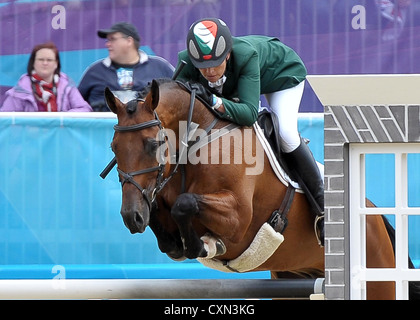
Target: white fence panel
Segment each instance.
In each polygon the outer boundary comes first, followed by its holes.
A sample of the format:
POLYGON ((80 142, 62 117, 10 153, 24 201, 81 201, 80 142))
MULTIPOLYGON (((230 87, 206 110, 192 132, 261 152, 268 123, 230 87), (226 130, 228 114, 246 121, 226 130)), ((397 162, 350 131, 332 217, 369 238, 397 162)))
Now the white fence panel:
POLYGON ((420 150, 419 143, 351 143, 350 148, 350 153, 349 157, 350 165, 349 181, 350 185, 350 271, 351 299, 366 299, 366 281, 394 281, 396 285, 396 299, 408 300, 408 281, 420 281, 420 270, 410 270, 408 266, 409 247, 408 238, 408 215, 420 215, 420 207, 408 206, 408 183, 409 175, 407 163, 408 154, 418 154, 420 150), (372 215, 383 214, 390 214, 395 216, 395 240, 396 246, 395 254, 396 264, 395 268, 366 268, 366 215, 372 215), (366 193, 366 154, 393 154, 395 158, 395 183, 394 187, 395 193, 394 206, 383 208, 367 208, 365 203, 366 193))

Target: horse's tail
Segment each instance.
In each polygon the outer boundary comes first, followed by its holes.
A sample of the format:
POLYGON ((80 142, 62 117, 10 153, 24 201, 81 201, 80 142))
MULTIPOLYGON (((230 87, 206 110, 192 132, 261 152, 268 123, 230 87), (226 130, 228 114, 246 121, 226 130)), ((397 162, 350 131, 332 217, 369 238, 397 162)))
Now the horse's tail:
MULTIPOLYGON (((410 281, 409 284, 409 300, 420 300, 420 281, 410 281)), ((394 252, 395 252, 395 230, 386 217, 382 215, 382 218, 391 241, 394 252)), ((411 269, 415 269, 415 267, 410 257, 408 257, 409 268, 411 269)))

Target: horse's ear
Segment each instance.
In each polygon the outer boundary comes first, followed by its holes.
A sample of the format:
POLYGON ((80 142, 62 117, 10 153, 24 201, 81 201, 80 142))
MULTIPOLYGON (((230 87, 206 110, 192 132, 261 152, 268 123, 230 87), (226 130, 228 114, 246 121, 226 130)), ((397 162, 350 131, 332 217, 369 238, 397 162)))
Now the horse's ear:
POLYGON ((146 102, 148 99, 148 105, 151 106, 152 110, 153 110, 158 106, 159 100, 159 82, 153 79, 151 84, 151 88, 149 93, 146 99, 146 102))
POLYGON ((108 87, 106 87, 104 92, 105 98, 105 100, 109 108, 113 113, 117 114, 118 108, 117 106, 119 101, 120 105, 122 103, 117 99, 108 87), (118 100, 118 102, 116 101, 118 100))

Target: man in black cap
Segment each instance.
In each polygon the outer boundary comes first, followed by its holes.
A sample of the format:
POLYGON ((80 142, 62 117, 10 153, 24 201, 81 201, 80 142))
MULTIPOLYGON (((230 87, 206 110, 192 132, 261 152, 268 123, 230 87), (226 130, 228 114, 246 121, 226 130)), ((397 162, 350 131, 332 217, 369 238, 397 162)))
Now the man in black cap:
POLYGON ((150 56, 140 49, 140 38, 136 27, 131 24, 124 22, 115 23, 110 29, 102 29, 97 32, 99 37, 106 39, 106 46, 109 52, 109 56, 94 63, 86 69, 83 75, 78 88, 85 100, 90 104, 94 111, 109 111, 104 100, 104 88, 109 87, 124 103, 136 97, 137 92, 143 90, 149 82, 156 78, 171 78, 173 74, 174 68, 169 62, 162 58, 157 56, 150 56))

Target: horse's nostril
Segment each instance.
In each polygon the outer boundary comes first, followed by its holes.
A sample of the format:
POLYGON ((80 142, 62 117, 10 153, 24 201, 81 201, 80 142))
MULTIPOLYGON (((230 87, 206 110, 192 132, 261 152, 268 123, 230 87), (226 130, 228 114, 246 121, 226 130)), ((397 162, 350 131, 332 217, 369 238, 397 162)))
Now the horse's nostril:
POLYGON ((141 213, 136 212, 134 216, 134 219, 136 223, 140 223, 141 224, 143 223, 143 219, 140 214, 141 213))
POLYGON ((140 212, 134 210, 132 211, 121 211, 121 215, 122 215, 125 226, 129 229, 132 234, 137 233, 142 233, 144 232, 148 222, 146 219, 140 212))
POLYGON ((134 215, 134 222, 136 226, 137 232, 143 233, 146 227, 143 216, 138 212, 137 211, 134 215))

